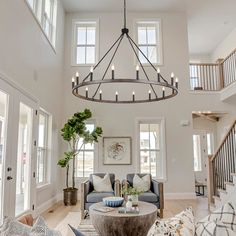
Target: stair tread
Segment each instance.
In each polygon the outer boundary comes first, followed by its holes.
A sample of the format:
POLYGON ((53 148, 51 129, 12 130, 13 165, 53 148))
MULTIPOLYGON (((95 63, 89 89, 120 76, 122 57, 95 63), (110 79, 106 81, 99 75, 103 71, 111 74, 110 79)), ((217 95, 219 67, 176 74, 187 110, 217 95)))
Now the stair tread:
POLYGON ((232 182, 225 182, 226 185, 234 186, 235 184, 232 182))
POLYGON ((227 191, 223 189, 218 189, 219 192, 227 194, 227 191))
POLYGON ((221 200, 219 196, 215 196, 214 194, 213 198, 220 201, 221 200))

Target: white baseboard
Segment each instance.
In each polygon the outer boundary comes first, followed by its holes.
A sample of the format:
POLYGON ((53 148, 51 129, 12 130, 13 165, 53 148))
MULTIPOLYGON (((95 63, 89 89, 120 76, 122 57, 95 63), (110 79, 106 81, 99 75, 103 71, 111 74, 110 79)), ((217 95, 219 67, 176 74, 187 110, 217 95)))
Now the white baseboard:
POLYGON ((60 193, 58 194, 52 198, 47 201, 36 208, 35 215, 37 216, 41 214, 45 211, 51 207, 55 204, 63 199, 63 195, 64 194, 60 193))
POLYGON ((164 198, 168 200, 168 199, 172 200, 170 199, 196 199, 196 193, 194 192, 187 192, 183 193, 164 193, 164 198))

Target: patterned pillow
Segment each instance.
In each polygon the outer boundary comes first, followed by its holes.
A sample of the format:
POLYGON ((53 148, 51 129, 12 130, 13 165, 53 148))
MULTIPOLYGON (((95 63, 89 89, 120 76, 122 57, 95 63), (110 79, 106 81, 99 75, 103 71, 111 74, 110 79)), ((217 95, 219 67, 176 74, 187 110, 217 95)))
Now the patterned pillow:
POLYGON ((183 211, 174 217, 170 218, 171 219, 160 221, 162 220, 156 220, 156 221, 149 231, 148 236, 161 236, 165 235, 170 236, 193 236, 195 231, 194 218, 192 210, 192 208, 189 208, 184 211, 183 211))
POLYGON ((195 236, 236 236, 236 233, 234 232, 225 225, 225 224, 218 220, 214 221, 208 221, 198 222, 196 225, 196 229, 195 236))
POLYGON ((58 231, 53 230, 49 229, 45 222, 43 218, 39 216, 36 222, 32 228, 31 232, 30 232, 29 236, 61 236, 61 233, 58 231))
POLYGON ((18 221, 11 218, 5 218, 3 224, 0 229, 0 235, 3 236, 20 236, 18 235, 24 236, 28 236, 32 228, 32 227, 26 225, 21 223, 18 221))
POLYGON ((234 231, 236 231, 236 211, 235 206, 231 203, 229 202, 225 204, 225 205, 218 209, 214 211, 208 216, 202 220, 201 221, 201 222, 208 221, 214 221, 218 220, 222 222, 226 226, 230 229, 234 231))

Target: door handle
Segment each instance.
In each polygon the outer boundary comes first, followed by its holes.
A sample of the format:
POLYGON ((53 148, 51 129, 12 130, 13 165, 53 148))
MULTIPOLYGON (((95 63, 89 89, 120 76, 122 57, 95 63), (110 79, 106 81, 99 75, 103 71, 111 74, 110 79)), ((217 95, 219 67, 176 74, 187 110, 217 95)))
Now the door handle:
POLYGON ((13 179, 11 176, 7 176, 7 180, 9 181, 13 179))

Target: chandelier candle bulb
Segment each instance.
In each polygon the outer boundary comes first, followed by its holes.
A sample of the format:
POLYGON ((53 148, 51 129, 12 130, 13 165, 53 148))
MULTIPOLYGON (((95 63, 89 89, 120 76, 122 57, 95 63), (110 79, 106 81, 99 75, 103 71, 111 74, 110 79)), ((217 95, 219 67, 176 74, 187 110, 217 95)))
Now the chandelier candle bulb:
POLYGON ((93 79, 93 74, 94 68, 92 66, 90 69, 90 81, 94 80, 93 79))
POLYGON ((162 90, 162 95, 164 99, 165 96, 165 87, 163 87, 162 90))
POLYGON ((148 93, 149 95, 149 100, 151 100, 151 91, 150 89, 148 93))
POLYGON ((79 72, 76 72, 76 83, 78 86, 79 82, 79 72))
POLYGON ((114 74, 115 66, 113 64, 111 68, 112 72, 112 79, 114 79, 114 74))
POLYGON ((99 95, 101 101, 102 99, 102 90, 100 90, 99 95))
POLYGON ((116 103, 118 100, 118 92, 116 92, 115 96, 116 94, 116 103))
POLYGON ((136 68, 136 79, 139 80, 139 65, 137 65, 136 68))
POLYGON ((174 73, 171 73, 171 85, 175 84, 174 83, 174 73))
POLYGON ((74 88, 75 84, 75 79, 76 78, 72 77, 72 90, 74 88))
POLYGON ((157 68, 157 72, 158 82, 160 82, 160 68, 157 68))
POLYGON ((86 98, 88 98, 88 87, 86 87, 85 91, 86 89, 86 98))
POLYGON ((135 100, 135 92, 133 90, 132 96, 134 102, 135 100))
POLYGON ((176 78, 175 81, 175 86, 178 90, 178 78, 176 78))

